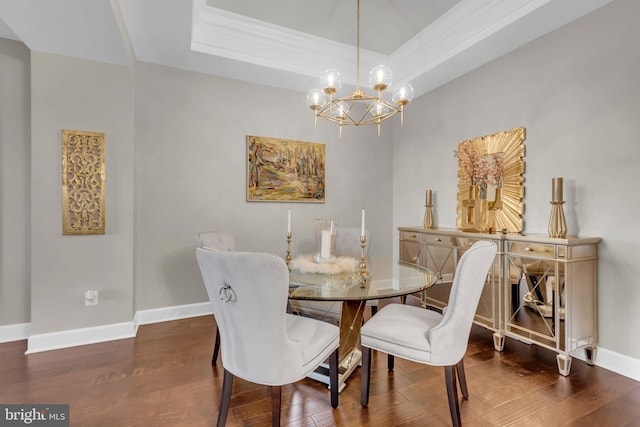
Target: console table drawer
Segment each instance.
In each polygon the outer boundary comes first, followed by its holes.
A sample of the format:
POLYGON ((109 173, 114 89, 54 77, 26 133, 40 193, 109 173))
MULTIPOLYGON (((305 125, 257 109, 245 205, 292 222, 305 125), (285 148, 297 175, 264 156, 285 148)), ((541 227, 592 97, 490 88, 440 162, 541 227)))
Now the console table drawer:
POLYGON ((507 251, 509 254, 530 257, 552 259, 556 257, 555 250, 557 246, 550 244, 544 244, 525 242, 507 242, 507 251))
POLYGON ((400 231, 399 236, 400 240, 420 243, 421 242, 422 234, 420 233, 405 231, 400 231))
POLYGON ((455 246, 454 242, 452 238, 447 236, 424 234, 424 243, 431 245, 444 246, 451 247, 455 246))

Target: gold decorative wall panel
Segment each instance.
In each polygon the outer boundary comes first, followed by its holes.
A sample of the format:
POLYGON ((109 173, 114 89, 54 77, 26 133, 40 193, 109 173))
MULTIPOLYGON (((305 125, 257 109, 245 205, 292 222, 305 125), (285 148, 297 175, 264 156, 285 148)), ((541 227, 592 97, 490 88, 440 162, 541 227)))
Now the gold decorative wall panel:
POLYGON ((62 155, 63 235, 70 235, 105 234, 105 176, 104 133, 72 130, 62 130, 62 155))
POLYGON ((459 163, 458 184, 457 228, 462 231, 479 232, 498 232, 519 233, 523 231, 524 193, 524 180, 525 128, 519 127, 509 130, 460 142, 455 153, 459 163))

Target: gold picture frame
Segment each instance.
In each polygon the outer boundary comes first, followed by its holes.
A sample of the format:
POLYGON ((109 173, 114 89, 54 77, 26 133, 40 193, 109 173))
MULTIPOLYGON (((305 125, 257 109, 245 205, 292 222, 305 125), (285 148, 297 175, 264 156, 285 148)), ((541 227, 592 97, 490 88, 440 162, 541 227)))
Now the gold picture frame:
POLYGON ((459 164, 458 176, 457 215, 456 225, 459 230, 475 232, 489 232, 519 233, 523 231, 524 193, 524 182, 525 128, 517 127, 509 130, 460 142, 455 153, 459 164))
POLYGON ((314 143, 292 140, 255 136, 247 136, 247 201, 306 202, 325 203, 325 177, 326 161, 325 144, 314 143))
POLYGON ((105 153, 104 149, 105 133, 71 130, 62 130, 62 199, 63 235, 78 235, 105 234, 105 153))

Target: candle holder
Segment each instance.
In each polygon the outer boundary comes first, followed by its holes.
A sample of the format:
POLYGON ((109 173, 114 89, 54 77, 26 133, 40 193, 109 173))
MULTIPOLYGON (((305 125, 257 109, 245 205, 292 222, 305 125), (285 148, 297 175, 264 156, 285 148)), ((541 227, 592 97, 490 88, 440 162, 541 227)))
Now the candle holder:
POLYGON ((292 239, 292 235, 290 231, 286 233, 287 245, 287 250, 285 258, 285 262, 290 272, 291 270, 292 269, 288 266, 292 258, 291 256, 290 245, 292 239))
POLYGON ((425 206, 425 210, 424 221, 423 223, 424 229, 432 229, 433 227, 433 215, 432 206, 431 204, 426 204, 425 206))
POLYGON ((562 204, 563 205, 565 202, 561 200, 559 201, 551 201, 552 208, 549 223, 548 229, 549 233, 549 237, 554 238, 562 238, 566 237, 567 230, 565 217, 562 204))
POLYGON ((360 269, 357 273, 361 278, 360 282, 362 287, 364 287, 364 284, 367 282, 369 273, 366 269, 365 246, 366 248, 366 236, 362 234, 360 238, 361 246, 361 260, 359 265, 360 269))
POLYGON ((331 264, 336 262, 336 244, 337 236, 338 220, 328 219, 315 219, 315 254, 313 259, 317 263, 325 264, 323 263, 331 264))
POLYGON ((567 227, 562 205, 564 204, 563 195, 563 177, 552 178, 552 198, 551 202, 552 208, 548 227, 549 237, 556 238, 562 238, 566 237, 567 227))

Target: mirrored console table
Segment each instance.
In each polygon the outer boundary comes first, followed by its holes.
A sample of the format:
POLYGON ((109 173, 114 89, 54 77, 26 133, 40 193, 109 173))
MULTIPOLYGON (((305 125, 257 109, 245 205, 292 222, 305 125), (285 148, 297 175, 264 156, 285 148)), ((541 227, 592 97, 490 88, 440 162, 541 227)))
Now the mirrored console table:
POLYGON ((424 292, 423 301, 427 307, 440 310, 446 305, 457 262, 463 252, 477 240, 493 240, 498 246, 496 258, 487 278, 474 320, 476 324, 493 331, 495 350, 502 351, 506 337, 541 346, 556 352, 559 372, 566 377, 570 372, 572 353, 584 348, 586 363, 594 364, 597 341, 597 286, 598 244, 601 238, 550 238, 545 235, 488 234, 463 232, 451 229, 425 229, 421 227, 399 227, 399 257, 402 261, 414 263, 427 268, 437 275, 437 284, 424 292))

